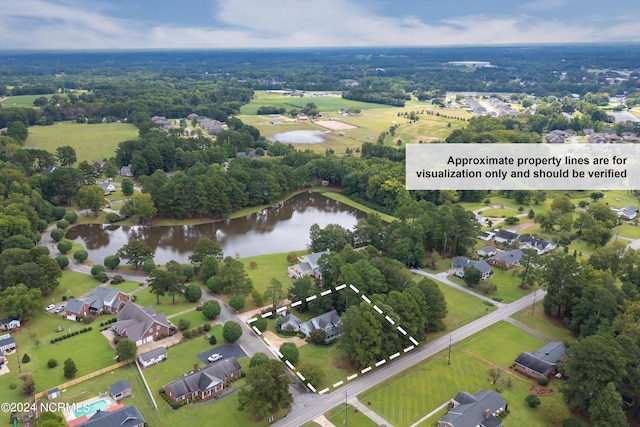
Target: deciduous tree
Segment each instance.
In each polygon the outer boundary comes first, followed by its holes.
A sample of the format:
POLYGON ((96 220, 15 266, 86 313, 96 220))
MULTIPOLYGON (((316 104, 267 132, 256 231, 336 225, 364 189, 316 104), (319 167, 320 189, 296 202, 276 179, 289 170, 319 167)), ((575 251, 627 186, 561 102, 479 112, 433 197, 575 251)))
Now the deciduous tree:
POLYGON ((18 317, 22 322, 36 310, 41 308, 41 291, 39 288, 29 289, 25 284, 19 284, 14 286, 10 286, 0 293, 0 307, 5 314, 18 317))
POLYGON ((118 250, 116 254, 119 258, 127 260, 127 264, 132 266, 137 270, 143 262, 148 259, 152 259, 154 255, 154 252, 144 241, 133 239, 131 239, 128 243, 118 250))
POLYGON ((286 374, 283 362, 272 360, 267 362, 250 369, 246 376, 246 380, 248 387, 243 388, 238 394, 239 409, 250 412, 254 417, 262 417, 267 415, 276 413, 279 409, 287 407, 292 403, 293 397, 289 392, 289 380, 286 374))
POLYGON ((136 356, 137 351, 137 347, 135 342, 127 338, 123 338, 118 341, 116 346, 116 350, 119 361, 133 360, 136 356))

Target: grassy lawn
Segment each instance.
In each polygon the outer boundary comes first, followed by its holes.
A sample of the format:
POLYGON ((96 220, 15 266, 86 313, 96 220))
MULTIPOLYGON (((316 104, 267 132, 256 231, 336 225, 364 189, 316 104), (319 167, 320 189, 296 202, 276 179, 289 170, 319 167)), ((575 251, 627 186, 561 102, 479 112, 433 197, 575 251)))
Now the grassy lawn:
MULTIPOLYGON (((287 267, 290 265, 286 259, 288 252, 279 253, 250 257, 238 259, 244 264, 245 269, 253 283, 254 289, 258 290, 261 294, 265 292, 272 278, 279 280, 282 284, 285 292, 290 286, 293 280, 287 276, 287 267), (250 267, 250 262, 254 262, 258 265, 254 268, 250 267)), ((297 254, 302 255, 309 252, 305 250, 296 251, 297 254)), ((247 298, 247 305, 252 304, 251 298, 247 298)), ((245 308, 250 310, 250 307, 245 308)))
MULTIPOLYGON (((136 289, 140 287, 140 283, 136 282, 122 282, 122 283, 115 285, 109 285, 109 288, 117 289, 118 290, 127 293, 129 293, 136 289)), ((108 277, 112 277, 117 274, 117 270, 107 270, 108 277)))
MULTIPOLYGON (((320 112, 331 111, 337 111, 341 109, 356 108, 362 110, 388 107, 384 105, 350 100, 344 99, 340 96, 313 96, 309 93, 305 93, 305 97, 295 97, 271 93, 264 91, 255 91, 255 96, 249 103, 241 107, 241 114, 251 114, 255 115, 259 107, 266 106, 282 107, 288 110, 295 108, 302 108, 308 103, 314 103, 320 112)), ((267 114, 265 117, 270 118, 267 114)))
MULTIPOLYGON (((8 97, 4 99, 0 100, 0 106, 5 108, 20 107, 34 107, 33 103, 37 98, 44 97, 50 99, 53 94, 47 94, 43 95, 40 94, 36 95, 21 95, 8 97)), ((58 94, 62 97, 66 97, 66 94, 58 94)))
POLYGON ((321 390, 327 387, 331 388, 332 385, 342 380, 346 380, 346 377, 357 371, 349 367, 343 362, 338 349, 336 345, 328 346, 329 347, 306 344, 299 348, 300 358, 298 365, 303 362, 307 361, 320 366, 324 372, 325 375, 316 389, 321 390))
POLYGON ((640 226, 633 225, 633 223, 627 222, 623 222, 619 228, 619 232, 617 229, 614 229, 614 237, 611 239, 614 240, 615 238, 616 232, 618 232, 619 236, 634 239, 640 239, 640 226))
POLYGON ((373 209, 367 207, 359 203, 353 201, 347 197, 338 192, 332 191, 324 191, 320 193, 326 197, 331 199, 336 200, 342 203, 355 208, 359 210, 368 214, 375 213, 379 215, 382 220, 389 223, 396 219, 396 218, 390 215, 379 212, 373 209))
POLYGON ((54 153, 56 148, 67 145, 75 149, 78 162, 85 160, 90 162, 112 157, 119 143, 124 141, 138 138, 138 131, 134 125, 121 123, 83 124, 72 122, 60 122, 50 126, 35 126, 29 128, 29 136, 25 144, 25 148, 42 149, 54 153))
POLYGON ((483 210, 479 212, 482 216, 492 218, 499 218, 511 216, 514 216, 521 213, 517 209, 505 208, 498 209, 489 209, 483 210))
POLYGON ((135 302, 143 307, 151 305, 158 313, 162 312, 168 316, 183 311, 195 308, 200 303, 196 302, 189 302, 181 295, 176 295, 176 302, 172 304, 172 298, 168 295, 160 297, 160 305, 157 304, 157 296, 150 293, 150 287, 139 291, 134 295, 137 297, 135 302))
POLYGON ((542 305, 542 301, 536 303, 536 307, 533 311, 533 317, 531 308, 528 308, 512 316, 512 318, 520 322, 545 336, 548 340, 553 341, 571 342, 571 341, 575 340, 570 331, 562 322, 546 315, 543 310, 542 305))
POLYGON ((204 316, 201 311, 192 310, 192 311, 185 313, 172 316, 169 319, 173 324, 178 325, 178 322, 182 319, 190 321, 189 328, 193 328, 204 324, 209 322, 204 316))
POLYGON ((368 427, 375 426, 372 420, 367 417, 362 413, 350 405, 347 405, 346 412, 343 404, 332 409, 324 414, 327 419, 334 425, 337 426, 345 424, 354 427, 368 427))
POLYGON ((512 302, 528 294, 533 291, 532 289, 524 290, 517 287, 521 280, 520 278, 511 275, 510 271, 502 271, 494 267, 494 276, 488 280, 497 286, 497 291, 491 294, 484 294, 476 289, 467 287, 464 280, 452 275, 448 276, 448 279, 477 293, 493 299, 500 299, 501 302, 508 303, 512 302))
MULTIPOLYGON (((542 341, 507 323, 499 323, 454 346, 451 365, 447 364, 447 352, 443 352, 428 360, 368 391, 359 396, 359 400, 366 404, 371 403, 371 408, 396 426, 408 426, 419 419, 463 390, 474 393, 480 389, 493 388, 486 371, 491 366, 483 359, 488 359, 502 367, 505 371, 503 378, 507 375, 508 367, 522 350, 540 347, 542 341)), ((508 402, 511 413, 505 419, 505 424, 516 426, 545 426, 543 411, 530 409, 523 400, 529 393, 528 388, 531 382, 520 377, 512 377, 512 388, 500 385, 503 390, 502 397, 508 402)), ((560 398, 559 394, 549 398, 542 398, 542 408, 546 400, 560 398)), ((432 425, 438 416, 423 425, 432 425)))
MULTIPOLYGON (((62 297, 65 296, 69 297, 72 296, 78 297, 91 291, 100 285, 100 282, 88 275, 64 269, 61 277, 59 280, 59 285, 53 293, 52 296, 43 298, 43 307, 51 303, 56 303, 62 301, 62 297)), ((69 262, 76 262, 74 259, 69 262)))
POLYGON ((497 308, 493 305, 490 307, 484 304, 483 301, 471 295, 445 285, 439 284, 440 289, 443 293, 447 302, 448 309, 448 313, 445 319, 447 330, 440 333, 429 334, 429 339, 435 339, 455 329, 471 322, 485 315, 488 311, 492 311, 497 308))

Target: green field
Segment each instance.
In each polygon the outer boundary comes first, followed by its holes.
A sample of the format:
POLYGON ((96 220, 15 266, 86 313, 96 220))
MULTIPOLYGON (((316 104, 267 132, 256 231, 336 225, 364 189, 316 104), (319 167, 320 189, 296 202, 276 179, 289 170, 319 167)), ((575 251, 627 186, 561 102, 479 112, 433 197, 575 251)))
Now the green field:
POLYGON ((335 426, 338 426, 343 424, 354 427, 369 427, 377 425, 371 420, 351 405, 342 405, 332 409, 324 414, 327 419, 335 426))
POLYGON ((303 97, 294 97, 287 95, 268 93, 265 91, 255 91, 254 98, 247 104, 241 107, 241 114, 255 115, 259 107, 266 106, 282 107, 288 110, 295 108, 301 109, 308 103, 313 103, 318 107, 318 111, 323 112, 331 111, 336 112, 341 109, 358 108, 356 109, 365 110, 388 107, 386 105, 371 103, 342 99, 341 96, 314 96, 307 94, 303 97))
MULTIPOLYGON (((48 94, 44 95, 41 94, 37 95, 21 95, 8 97, 4 99, 0 100, 0 104, 3 108, 20 107, 34 107, 33 103, 37 98, 44 97, 50 99, 53 94, 48 94)), ((66 97, 66 94, 62 94, 60 95, 66 97)))
POLYGON ((89 124, 80 124, 73 122, 59 122, 49 126, 37 126, 29 127, 29 135, 24 148, 41 149, 54 153, 57 147, 69 145, 75 149, 78 162, 87 161, 99 161, 113 156, 119 143, 128 140, 137 139, 139 133, 133 124, 115 123, 89 124))

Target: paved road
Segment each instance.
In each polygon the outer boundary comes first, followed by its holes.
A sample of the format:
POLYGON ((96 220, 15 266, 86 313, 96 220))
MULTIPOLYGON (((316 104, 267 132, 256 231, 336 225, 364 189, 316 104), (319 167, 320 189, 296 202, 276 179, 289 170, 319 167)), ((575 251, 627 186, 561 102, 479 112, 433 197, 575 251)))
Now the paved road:
POLYGON ((293 403, 292 408, 288 416, 273 425, 278 426, 299 426, 318 417, 330 409, 344 402, 345 397, 352 397, 360 394, 388 379, 402 372, 442 351, 447 349, 450 341, 455 344, 496 323, 505 319, 531 305, 535 299, 540 301, 545 295, 545 291, 539 290, 536 295, 530 294, 510 304, 505 305, 475 321, 453 331, 448 335, 426 344, 414 351, 381 367, 329 394, 319 395, 309 393, 297 396, 293 403))
POLYGON ((410 270, 412 273, 422 275, 430 278, 440 282, 458 290, 469 294, 499 307, 505 306, 505 304, 495 301, 483 295, 477 293, 463 286, 457 284, 453 282, 447 278, 448 272, 443 272, 436 274, 429 273, 421 269, 415 268, 410 270))

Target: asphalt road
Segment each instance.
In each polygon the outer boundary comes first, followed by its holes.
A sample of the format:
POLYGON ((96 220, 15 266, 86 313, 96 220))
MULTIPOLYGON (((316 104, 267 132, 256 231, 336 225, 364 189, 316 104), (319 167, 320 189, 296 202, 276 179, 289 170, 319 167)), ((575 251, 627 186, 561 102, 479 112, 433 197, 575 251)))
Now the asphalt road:
POLYGON ((289 414, 283 419, 273 424, 277 426, 299 426, 323 414, 330 409, 340 404, 344 403, 345 397, 352 397, 362 393, 396 375, 448 348, 450 341, 454 344, 471 336, 496 323, 505 319, 531 305, 534 300, 541 301, 546 292, 540 290, 535 294, 530 294, 510 304, 505 305, 475 321, 459 328, 447 335, 426 344, 416 350, 396 359, 392 363, 388 363, 351 382, 334 392, 322 395, 308 393, 296 396, 289 414))

